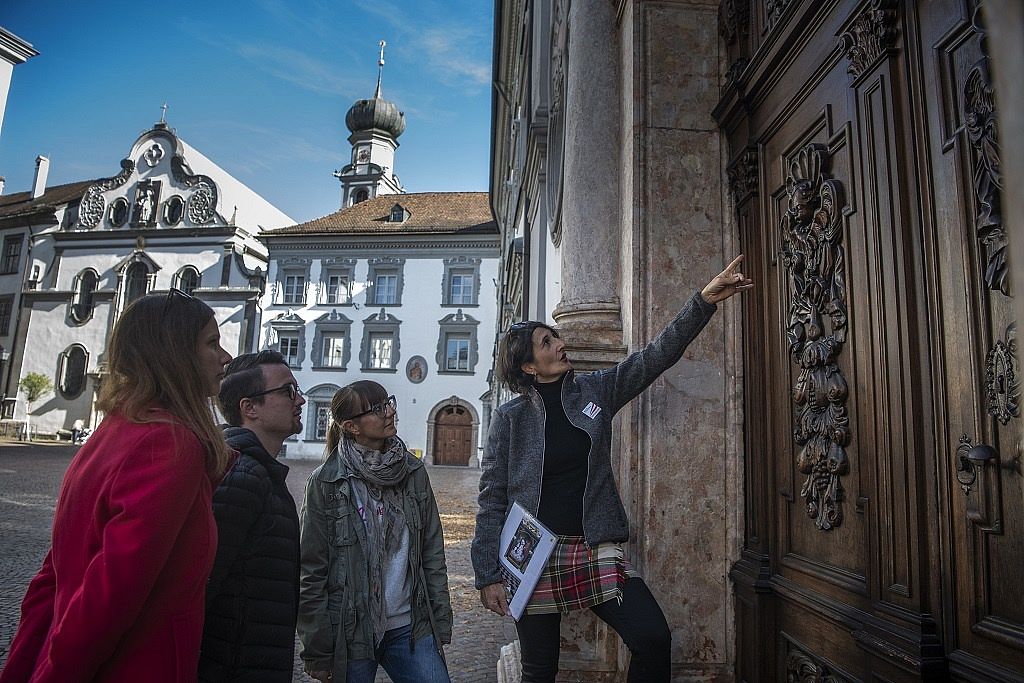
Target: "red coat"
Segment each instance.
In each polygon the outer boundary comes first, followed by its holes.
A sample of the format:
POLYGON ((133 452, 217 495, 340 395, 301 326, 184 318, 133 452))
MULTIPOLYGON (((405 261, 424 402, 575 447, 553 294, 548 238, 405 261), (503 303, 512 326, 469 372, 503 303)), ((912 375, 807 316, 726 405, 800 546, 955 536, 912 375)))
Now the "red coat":
POLYGON ((51 549, 23 600, 21 620, 0 683, 89 681, 167 683, 195 681, 203 626, 205 585, 215 556, 217 537, 211 502, 211 484, 204 467, 205 450, 194 434, 179 425, 164 423, 134 424, 117 415, 108 415, 71 462, 62 484, 55 513, 51 549))

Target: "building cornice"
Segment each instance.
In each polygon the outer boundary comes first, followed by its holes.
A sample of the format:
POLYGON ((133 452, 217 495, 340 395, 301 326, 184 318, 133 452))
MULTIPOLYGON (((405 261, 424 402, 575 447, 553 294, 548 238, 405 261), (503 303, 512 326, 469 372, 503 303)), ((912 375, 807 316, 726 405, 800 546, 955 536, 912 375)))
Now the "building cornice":
POLYGON ((13 64, 20 64, 39 54, 31 44, 6 30, 0 27, 0 57, 13 64))
POLYGON ((150 240, 159 239, 198 238, 198 237, 219 238, 230 237, 236 234, 237 229, 232 226, 206 228, 161 228, 110 230, 70 231, 52 232, 55 242, 85 242, 93 240, 107 244, 118 241, 134 241, 140 237, 150 240))
POLYGON ((322 251, 401 250, 479 250, 494 251, 497 258, 500 242, 497 236, 488 236, 487 240, 451 239, 434 239, 426 240, 404 239, 385 240, 375 239, 360 239, 340 241, 336 240, 290 240, 278 239, 268 243, 268 250, 272 252, 293 251, 322 251))

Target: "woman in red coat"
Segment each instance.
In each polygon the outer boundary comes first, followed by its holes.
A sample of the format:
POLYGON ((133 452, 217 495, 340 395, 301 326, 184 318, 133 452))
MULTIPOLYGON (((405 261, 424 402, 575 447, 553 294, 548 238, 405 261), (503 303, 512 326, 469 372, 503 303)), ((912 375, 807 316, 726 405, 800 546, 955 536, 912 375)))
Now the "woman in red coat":
POLYGON ((231 456, 211 414, 209 398, 216 394, 225 363, 232 357, 221 347, 217 323, 209 306, 175 289, 167 294, 142 297, 123 313, 112 334, 107 356, 109 374, 104 378, 97 407, 107 415, 70 464, 57 501, 50 550, 23 600, 21 620, 0 683, 91 681, 195 682, 204 615, 204 589, 218 543, 211 505, 211 484, 225 469, 231 456))

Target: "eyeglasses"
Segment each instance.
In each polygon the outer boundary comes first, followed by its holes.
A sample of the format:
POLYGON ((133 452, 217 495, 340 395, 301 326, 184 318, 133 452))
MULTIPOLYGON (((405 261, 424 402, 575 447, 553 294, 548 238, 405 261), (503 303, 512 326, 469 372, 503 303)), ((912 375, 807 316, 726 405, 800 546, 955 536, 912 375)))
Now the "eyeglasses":
POLYGON ((396 412, 397 406, 397 400, 395 396, 391 394, 384 402, 373 405, 367 410, 352 416, 346 419, 355 419, 372 413, 381 418, 386 416, 388 409, 390 409, 392 413, 396 412))
POLYGON ((252 399, 269 394, 277 392, 285 392, 289 400, 293 402, 299 397, 304 396, 304 394, 296 383, 287 383, 278 387, 260 392, 244 397, 245 398, 252 399))
POLYGON ((168 291, 163 303, 161 318, 165 317, 169 309, 170 303, 176 297, 186 300, 194 300, 193 296, 177 288, 172 287, 168 291))

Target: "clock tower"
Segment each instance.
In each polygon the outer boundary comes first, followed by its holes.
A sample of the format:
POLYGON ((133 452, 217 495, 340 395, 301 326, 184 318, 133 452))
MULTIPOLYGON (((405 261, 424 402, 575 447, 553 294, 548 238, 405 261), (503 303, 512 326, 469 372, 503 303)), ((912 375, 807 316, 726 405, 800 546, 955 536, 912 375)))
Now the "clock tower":
POLYGON ((347 112, 345 122, 351 134, 348 139, 351 146, 350 163, 334 173, 341 183, 341 209, 380 195, 404 193, 399 177, 394 172, 395 151, 399 145, 397 139, 405 130, 404 113, 398 110, 397 105, 382 98, 381 87, 385 40, 380 43, 380 55, 378 63, 378 80, 373 98, 356 101, 347 112))

